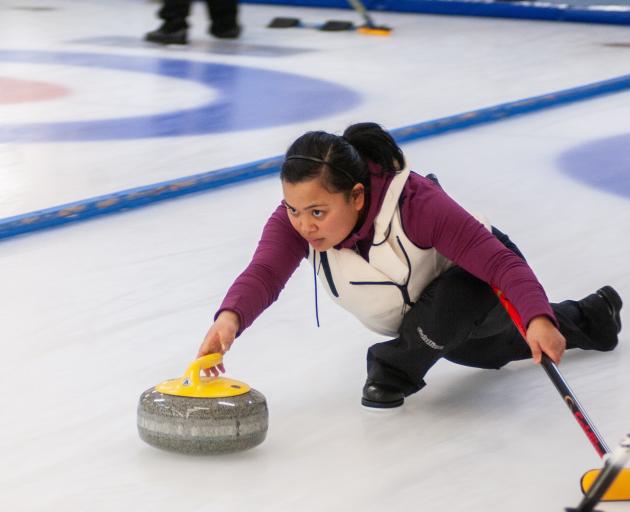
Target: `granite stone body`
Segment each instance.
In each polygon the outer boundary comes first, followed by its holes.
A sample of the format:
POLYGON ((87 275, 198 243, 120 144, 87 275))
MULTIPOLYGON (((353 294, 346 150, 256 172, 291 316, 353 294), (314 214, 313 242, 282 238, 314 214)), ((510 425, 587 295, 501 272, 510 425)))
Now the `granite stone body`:
POLYGON ((194 398, 170 395, 157 392, 155 387, 146 391, 141 395, 138 406, 137 423, 140 437, 149 444, 166 450, 190 454, 220 454, 241 451, 256 446, 264 441, 268 427, 268 409, 264 395, 253 389, 243 395, 221 398, 194 398))

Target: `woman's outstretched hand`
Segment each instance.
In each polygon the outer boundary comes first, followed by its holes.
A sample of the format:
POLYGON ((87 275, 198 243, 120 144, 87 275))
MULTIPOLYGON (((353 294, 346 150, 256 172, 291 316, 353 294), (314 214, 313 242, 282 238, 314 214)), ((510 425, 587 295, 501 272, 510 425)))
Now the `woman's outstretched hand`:
MULTIPOLYGON (((226 310, 221 312, 209 329, 199 349, 197 356, 198 358, 212 353, 218 353, 225 354, 230 348, 234 341, 240 326, 240 320, 238 315, 232 311, 226 310)), ((222 363, 217 366, 203 371, 209 376, 211 372, 214 376, 218 376, 220 371, 222 373, 226 372, 222 363)))
POLYGON ((540 363, 542 358, 542 353, 544 353, 558 365, 566 348, 566 341, 564 337, 549 318, 545 316, 539 316, 531 320, 526 331, 526 340, 531 349, 533 358, 536 363, 540 363))

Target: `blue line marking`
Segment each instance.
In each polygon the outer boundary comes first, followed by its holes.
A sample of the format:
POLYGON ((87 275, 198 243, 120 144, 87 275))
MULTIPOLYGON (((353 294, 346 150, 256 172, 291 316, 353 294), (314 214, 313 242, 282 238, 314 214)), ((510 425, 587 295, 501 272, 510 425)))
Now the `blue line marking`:
POLYGON ((624 91, 630 89, 630 74, 619 77, 574 88, 564 90, 481 109, 400 128, 390 131, 399 143, 437 135, 445 132, 497 121, 507 118, 538 111, 596 97, 606 94, 624 91))
POLYGON ((87 199, 7 218, 0 220, 0 239, 13 237, 22 234, 86 220, 98 216, 111 214, 144 206, 180 196, 236 183, 273 174, 278 173, 283 160, 281 156, 251 163, 172 180, 87 199))
MULTIPOLYGON (((124 191, 29 213, 0 220, 0 239, 87 219, 96 216, 114 213, 191 193, 236 183, 245 180, 277 173, 283 161, 282 155, 225 169, 213 171, 124 191)), ((498 121, 508 118, 616 92, 630 89, 630 74, 620 77, 575 88, 495 106, 392 130, 391 132, 399 143, 408 142, 449 132, 498 121)))
POLYGON ((197 82, 219 92, 217 99, 200 107, 145 116, 83 121, 16 124, 0 124, 0 142, 43 142, 96 141, 195 135, 257 129, 323 117, 356 107, 360 102, 360 95, 352 90, 329 82, 288 73, 231 65, 175 59, 125 56, 90 53, 74 53, 11 51, 0 51, 0 61, 34 63, 108 69, 152 74, 197 82))
POLYGON ((630 133, 598 140, 583 144, 564 152, 557 159, 557 164, 563 173, 577 180, 597 189, 626 198, 630 198, 630 133))

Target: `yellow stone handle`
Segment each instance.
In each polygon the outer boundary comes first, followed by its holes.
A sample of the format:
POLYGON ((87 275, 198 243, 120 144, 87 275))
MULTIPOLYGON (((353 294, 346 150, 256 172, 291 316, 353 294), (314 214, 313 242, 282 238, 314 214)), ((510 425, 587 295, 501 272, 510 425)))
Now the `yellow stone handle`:
POLYGON ((192 362, 188 367, 183 377, 185 385, 198 385, 200 381, 200 372, 203 370, 214 367, 222 363, 223 358, 221 353, 213 353, 201 357, 192 362))
POLYGON ((162 382, 154 387, 157 392, 169 395, 200 398, 221 398, 241 395, 249 392, 251 388, 245 383, 236 380, 223 377, 201 377, 200 372, 203 370, 214 367, 222 363, 224 357, 219 353, 214 353, 199 358, 192 362, 188 367, 183 377, 162 382))

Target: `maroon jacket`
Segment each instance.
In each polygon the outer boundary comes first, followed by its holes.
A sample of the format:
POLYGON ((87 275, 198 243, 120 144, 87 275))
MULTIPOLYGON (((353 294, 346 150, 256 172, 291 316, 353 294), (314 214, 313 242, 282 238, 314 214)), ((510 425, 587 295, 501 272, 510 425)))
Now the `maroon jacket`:
MULTIPOLYGON (((468 272, 502 290, 520 314, 526 327, 535 316, 545 315, 557 323, 543 288, 526 262, 507 248, 479 222, 454 201, 433 181, 412 172, 401 194, 400 207, 403 227, 408 238, 419 247, 425 249, 434 247, 437 251, 468 272)), ((252 324, 255 319, 276 300, 287 281, 309 252, 308 244, 291 225, 285 206, 281 204, 273 213, 266 224, 260 241, 251 262, 230 288, 215 317, 223 310, 235 311, 240 319, 240 333, 252 324)), ((373 224, 393 175, 381 175, 375 166, 371 166, 371 175, 368 211, 361 226, 335 248, 357 248, 366 261, 373 238, 373 224)))

